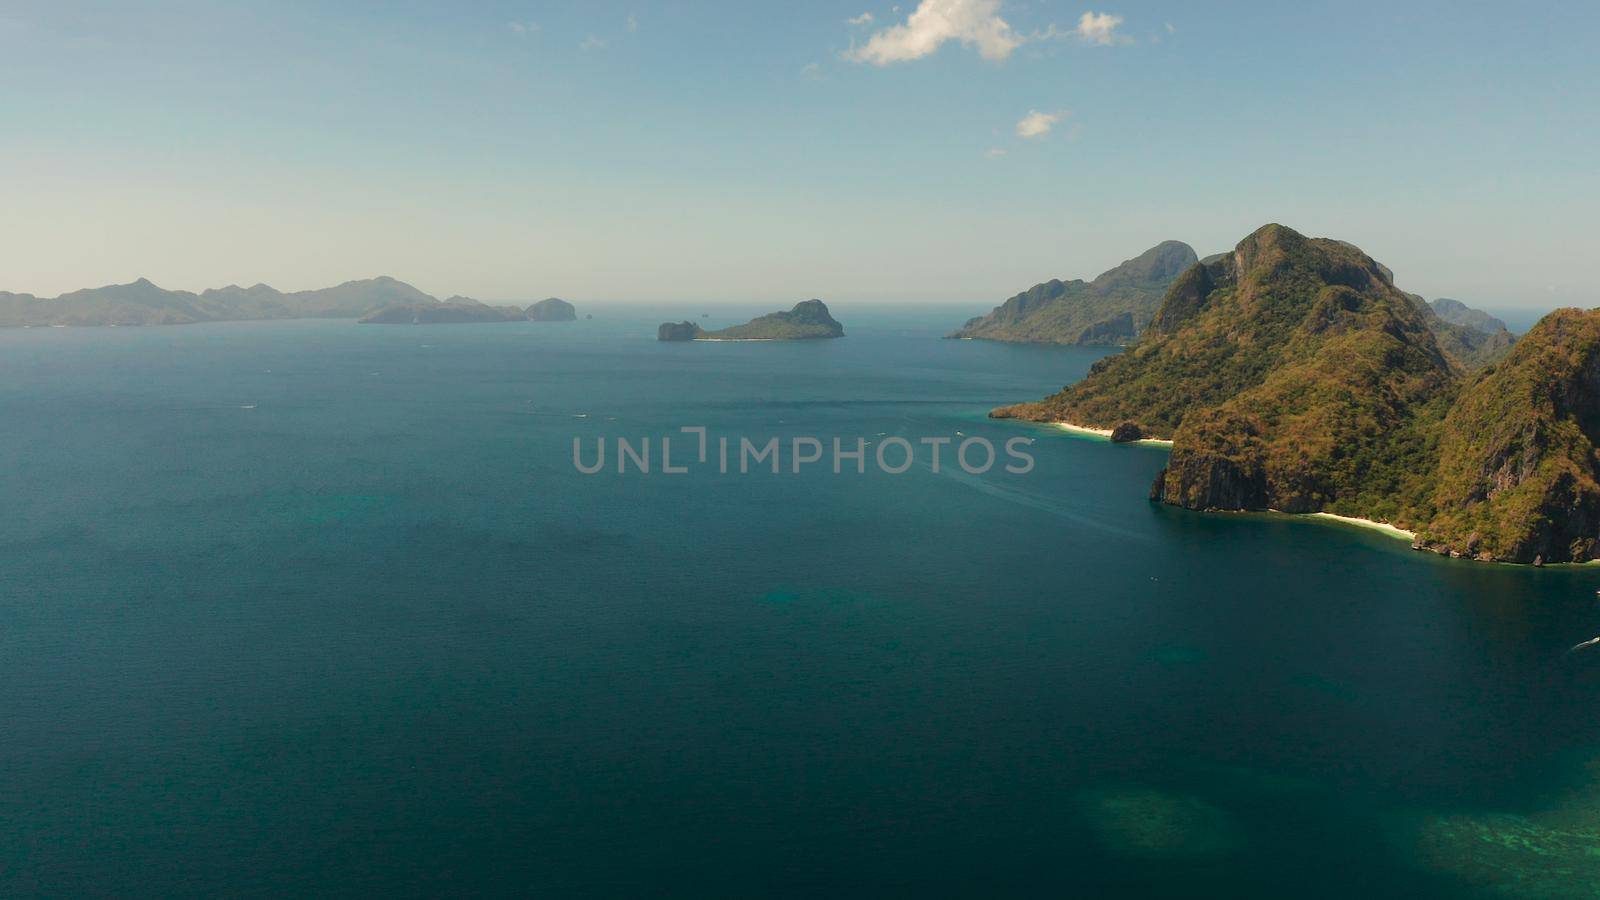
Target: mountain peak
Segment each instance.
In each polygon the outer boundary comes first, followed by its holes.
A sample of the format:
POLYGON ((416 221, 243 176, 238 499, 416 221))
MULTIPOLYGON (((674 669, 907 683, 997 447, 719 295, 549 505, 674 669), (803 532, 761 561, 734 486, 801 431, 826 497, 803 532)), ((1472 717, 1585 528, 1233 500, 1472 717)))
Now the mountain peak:
POLYGON ((1129 343, 1147 326, 1173 281, 1195 266, 1197 259, 1194 249, 1184 242, 1168 239, 1098 276, 1093 282, 1049 280, 1013 296, 986 315, 975 317, 949 336, 956 338, 1076 345, 1112 345, 1129 343))
POLYGON ((1148 434, 1172 435, 1174 449, 1154 495, 1172 504, 1199 509, 1357 510, 1389 517, 1408 511, 1370 507, 1372 484, 1395 485, 1415 496, 1423 489, 1420 476, 1404 467, 1426 443, 1426 435, 1459 373, 1440 350, 1413 302, 1384 279, 1369 256, 1339 241, 1310 238, 1276 223, 1253 231, 1226 258, 1187 270, 1172 286, 1146 336, 1125 353, 1099 361, 1086 378, 1043 402, 998 410, 994 415, 1060 421, 1104 429, 1133 421, 1148 434))
MULTIPOLYGON (((793 340, 843 337, 844 333, 843 325, 832 317, 825 303, 817 298, 798 302, 788 311, 780 311, 761 316, 745 324, 714 332, 700 333, 696 325, 695 336, 711 339, 762 340, 793 340)), ((679 337, 664 336, 663 340, 683 339, 679 337)), ((663 329, 662 335, 669 334, 663 329)))
POLYGON ((1181 241, 1169 240, 1164 241, 1136 256, 1103 273, 1091 283, 1095 286, 1103 289, 1119 284, 1168 284, 1181 273, 1198 262, 1198 257, 1191 246, 1181 241))
POLYGON ((814 298, 797 303, 790 311, 788 315, 793 319, 826 324, 835 323, 825 303, 819 299, 814 298))

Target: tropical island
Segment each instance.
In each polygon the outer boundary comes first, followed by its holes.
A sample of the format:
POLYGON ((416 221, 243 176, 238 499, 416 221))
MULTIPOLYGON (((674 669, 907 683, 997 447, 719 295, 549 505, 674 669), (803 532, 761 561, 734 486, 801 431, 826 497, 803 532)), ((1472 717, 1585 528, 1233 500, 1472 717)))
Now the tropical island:
POLYGON ((747 323, 715 331, 707 331, 692 321, 662 323, 658 329, 658 341, 777 341, 839 338, 844 336, 844 326, 833 318, 824 302, 818 299, 810 299, 796 304, 791 310, 775 312, 758 317, 747 323))
POLYGON ((1460 323, 1461 311, 1440 303, 1456 321, 1395 286, 1393 273, 1347 242, 1309 238, 1275 223, 1250 234, 1232 251, 1188 268, 1168 290, 1144 335, 1128 351, 1097 361, 1086 378, 1043 400, 996 409, 992 415, 1172 440, 1171 457, 1151 490, 1151 499, 1192 509, 1327 513, 1381 522, 1416 534, 1413 546, 1463 558, 1520 563, 1582 562, 1600 557, 1600 452, 1600 311, 1556 310, 1515 343, 1493 322, 1460 323))
MULTIPOLYGON (((1216 254, 1200 260, 1188 243, 1167 240, 1101 274, 1091 282, 1050 280, 1010 298, 986 315, 972 318, 948 338, 1086 346, 1127 346, 1145 332, 1172 284, 1198 262, 1210 266, 1229 254, 1216 254)), ((1409 293, 1442 348, 1467 365, 1483 365, 1506 353, 1514 339, 1502 321, 1453 299, 1428 300, 1409 293)), ((1394 273, 1377 264, 1392 282, 1394 273)))
POLYGON ((143 278, 130 283, 75 291, 51 298, 0 291, 0 327, 89 326, 144 326, 307 318, 353 319, 370 324, 442 324, 484 322, 571 320, 576 315, 570 303, 553 298, 523 309, 513 306, 493 306, 459 295, 442 301, 402 281, 385 275, 314 290, 283 292, 264 284, 208 289, 200 293, 164 289, 143 278))

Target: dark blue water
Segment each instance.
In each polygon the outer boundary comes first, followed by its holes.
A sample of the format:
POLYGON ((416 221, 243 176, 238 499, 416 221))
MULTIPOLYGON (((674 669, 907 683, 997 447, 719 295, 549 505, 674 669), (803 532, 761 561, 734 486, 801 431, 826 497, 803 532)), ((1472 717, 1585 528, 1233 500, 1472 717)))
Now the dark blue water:
POLYGON ((1600 724, 1594 715, 1600 659, 1563 651, 1600 631, 1594 570, 1493 567, 1440 559, 1373 532, 1279 517, 1189 514, 1144 500, 1164 454, 984 418, 992 405, 1040 396, 1082 375, 1098 353, 936 340, 962 313, 837 309, 851 336, 817 344, 657 344, 654 313, 614 310, 572 325, 375 327, 333 321, 0 333, 0 895, 570 894, 749 895, 1590 896, 1600 874, 1600 724), (659 437, 693 424, 736 437, 1035 436, 1032 473, 876 472, 576 474, 571 439, 659 437))

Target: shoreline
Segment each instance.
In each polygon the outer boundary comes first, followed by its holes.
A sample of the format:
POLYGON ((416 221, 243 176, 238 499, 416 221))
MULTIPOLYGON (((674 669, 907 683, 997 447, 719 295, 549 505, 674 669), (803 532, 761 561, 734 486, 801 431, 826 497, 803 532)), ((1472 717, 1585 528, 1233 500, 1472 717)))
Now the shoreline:
MULTIPOLYGON (((1360 517, 1348 516, 1326 512, 1290 514, 1300 518, 1320 519, 1326 522, 1335 522, 1374 531, 1389 537, 1414 543, 1417 537, 1415 532, 1403 529, 1388 523, 1360 517)), ((1093 428, 1060 421, 1048 423, 1072 434, 1110 441, 1111 430, 1093 428)), ((1130 443, 1171 448, 1174 443, 1170 440, 1147 438, 1130 443)))
POLYGON ((1393 538, 1404 540, 1410 542, 1416 542, 1416 533, 1386 523, 1364 518, 1348 516, 1325 512, 1316 512, 1305 514, 1298 514, 1303 517, 1336 522, 1372 530, 1393 538))
MULTIPOLYGON (((1325 512, 1303 513, 1287 513, 1269 508, 1265 513, 1299 519, 1319 520, 1325 524, 1340 524, 1375 532, 1390 538, 1407 542, 1414 550, 1423 549, 1416 546, 1417 533, 1388 523, 1366 518, 1325 512)), ((1111 430, 1098 429, 1062 421, 1038 422, 1056 428, 1073 435, 1093 440, 1110 441, 1111 430)), ((1546 563, 1542 567, 1555 569, 1600 566, 1600 558, 1579 562, 1546 563)), ((1461 556, 1462 561, 1481 562, 1526 568, 1538 568, 1532 564, 1497 560, 1479 560, 1461 556)), ((1170 449, 1174 443, 1170 440, 1147 438, 1131 443, 1170 449)), ((1238 510, 1244 514, 1252 511, 1238 510)))
POLYGON ((771 342, 779 339, 743 338, 726 338, 704 337, 691 338, 692 342, 771 342))
MULTIPOLYGON (((1360 517, 1348 516, 1326 512, 1316 512, 1303 514, 1292 514, 1298 517, 1320 519, 1330 522, 1336 522, 1375 531, 1393 538, 1413 542, 1417 539, 1416 533, 1387 523, 1360 517)), ((1070 433, 1109 441, 1112 433, 1110 429, 1097 429, 1061 421, 1049 423, 1070 433)), ((1170 440, 1146 438, 1131 443, 1171 448, 1174 443, 1170 440)))
MULTIPOLYGON (((1097 429, 1061 421, 1047 423, 1070 433, 1104 439, 1109 442, 1113 431, 1109 429, 1097 429)), ((1147 438, 1142 438, 1136 441, 1126 442, 1132 444, 1170 448, 1174 443, 1170 440, 1147 438)))

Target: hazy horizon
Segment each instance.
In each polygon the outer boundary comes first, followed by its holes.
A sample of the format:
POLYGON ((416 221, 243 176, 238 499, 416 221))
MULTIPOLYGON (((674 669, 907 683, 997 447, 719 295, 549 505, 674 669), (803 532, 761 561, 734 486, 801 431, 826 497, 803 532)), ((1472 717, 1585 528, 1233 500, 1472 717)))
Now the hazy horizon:
POLYGON ((480 3, 459 7, 175 2, 152 7, 26 0, 0 14, 0 110, 19 127, 0 150, 9 215, 0 220, 0 290, 44 296, 139 279, 182 291, 261 282, 289 292, 387 273, 440 297, 462 294, 489 301, 557 296, 600 302, 783 304, 814 295, 832 302, 994 303, 1041 280, 1088 278, 1165 239, 1185 240, 1202 256, 1226 249, 1267 221, 1352 242, 1393 269, 1404 289, 1499 311, 1600 304, 1589 285, 1587 216, 1600 187, 1592 158, 1600 117, 1588 94, 1600 71, 1589 51, 1600 34, 1600 10, 1589 4, 1544 3, 1517 8, 1351 3, 1330 11, 1241 3, 1225 18, 1176 1, 1094 5, 958 0, 822 3, 776 8, 729 3, 480 3))
MULTIPOLYGON (((749 297, 604 297, 564 296, 559 298, 580 305, 579 315, 596 311, 657 311, 668 317, 693 317, 702 312, 715 311, 737 314, 787 307, 813 297, 794 294, 789 296, 749 297)), ((852 297, 841 300, 819 297, 833 307, 873 312, 896 308, 912 308, 978 315, 1029 286, 1022 286, 1003 295, 978 298, 942 297, 888 299, 871 297, 852 297)), ((259 282, 285 293, 331 287, 344 283, 389 276, 442 300, 459 295, 493 305, 527 305, 554 295, 528 293, 524 295, 497 297, 474 296, 447 289, 438 289, 392 273, 375 273, 323 284, 287 287, 269 282, 259 282)), ((1581 303, 1553 303, 1546 305, 1512 305, 1451 297, 1504 320, 1511 332, 1522 334, 1546 313, 1566 305, 1593 309, 1600 301, 1581 303)), ((146 278, 163 290, 187 291, 198 294, 210 289, 234 286, 249 288, 258 284, 236 282, 198 287, 166 284, 146 278)), ((85 285, 75 290, 121 286, 140 280, 132 278, 102 285, 85 285)), ((1047 276, 1068 280, 1079 278, 1088 282, 1100 272, 1077 275, 1047 276)), ((51 300, 57 295, 36 295, 51 300)), ((1410 290, 1402 281, 1399 287, 1410 290)), ((1428 301, 1441 298, 1429 295, 1428 301)), ((0 285, 0 294, 8 290, 0 285)))

